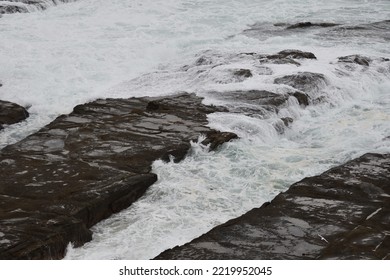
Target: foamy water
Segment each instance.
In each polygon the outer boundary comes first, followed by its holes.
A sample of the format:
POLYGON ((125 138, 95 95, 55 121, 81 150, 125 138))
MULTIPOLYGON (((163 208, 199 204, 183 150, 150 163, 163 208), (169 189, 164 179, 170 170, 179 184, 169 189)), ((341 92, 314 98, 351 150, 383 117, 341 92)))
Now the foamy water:
POLYGON ((155 162, 153 169, 159 176, 159 181, 149 189, 146 195, 127 209, 93 227, 93 241, 75 250, 70 245, 66 259, 145 259, 152 258, 167 248, 187 242, 220 224, 268 201, 292 183, 368 152, 390 152, 390 140, 385 138, 390 136, 390 77, 388 64, 373 62, 369 69, 359 66, 351 72, 336 63, 337 57, 356 53, 374 57, 390 57, 389 42, 379 38, 327 38, 310 31, 298 34, 249 36, 242 32, 254 24, 266 26, 281 22, 320 21, 353 24, 368 23, 388 19, 390 8, 388 1, 293 1, 216 1, 126 1, 81 0, 39 12, 24 14, 4 15, 0 20, 0 79, 4 85, 0 89, 0 99, 7 100, 30 106, 31 117, 24 123, 8 127, 0 133, 0 147, 17 141, 40 128, 62 113, 69 113, 75 105, 100 97, 158 96, 183 91, 190 91, 205 97, 205 103, 216 103, 209 91, 262 89, 282 93, 287 91, 289 87, 272 84, 276 77, 306 71, 321 73, 327 77, 328 85, 322 90, 310 93, 313 98, 322 96, 325 101, 302 109, 292 98, 288 107, 263 119, 240 114, 218 113, 209 115, 210 127, 237 133, 242 139, 227 144, 220 151, 208 153, 206 148, 194 143, 190 155, 180 164, 155 162), (245 52, 273 53, 284 49, 299 49, 316 53, 317 61, 303 61, 299 68, 293 65, 267 65, 271 71, 259 66, 258 61, 249 58, 236 60, 235 54, 245 52), (249 68, 255 76, 242 82, 230 80, 229 69, 249 68), (281 117, 293 117, 295 122, 282 135, 275 130, 275 125, 281 117), (212 58, 211 65, 197 66, 193 63, 201 55, 212 58))

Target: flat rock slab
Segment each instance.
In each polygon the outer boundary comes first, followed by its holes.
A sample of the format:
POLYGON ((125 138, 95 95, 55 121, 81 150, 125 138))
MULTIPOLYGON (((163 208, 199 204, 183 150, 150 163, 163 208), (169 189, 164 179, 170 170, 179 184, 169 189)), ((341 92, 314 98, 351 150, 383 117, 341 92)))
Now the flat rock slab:
POLYGON ((88 228, 115 213, 127 207, 138 198, 157 180, 157 176, 151 172, 151 164, 158 159, 179 161, 184 158, 190 146, 190 140, 196 140, 202 134, 211 136, 204 141, 214 150, 219 145, 236 137, 231 133, 220 133, 207 127, 207 113, 215 112, 218 108, 201 104, 202 99, 193 95, 181 94, 176 96, 156 98, 107 99, 76 106, 71 114, 61 116, 36 133, 17 143, 6 147, 0 151, 0 259, 35 259, 62 258, 67 245, 71 242, 77 247, 90 240, 92 235, 88 228))
POLYGON ((290 187, 288 191, 280 194, 270 202, 252 210, 240 217, 229 221, 185 245, 168 250, 159 255, 156 259, 390 259, 390 154, 368 154, 314 177, 306 178, 290 187))

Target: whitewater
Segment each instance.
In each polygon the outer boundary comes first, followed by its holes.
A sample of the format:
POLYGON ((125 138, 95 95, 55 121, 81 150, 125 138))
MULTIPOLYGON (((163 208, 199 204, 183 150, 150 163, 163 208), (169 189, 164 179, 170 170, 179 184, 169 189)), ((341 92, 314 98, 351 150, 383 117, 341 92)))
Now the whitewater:
POLYGON ((114 97, 119 98, 168 95, 183 91, 192 92, 203 97, 206 104, 231 105, 213 99, 209 91, 220 91, 261 89, 282 93, 289 88, 272 84, 275 78, 304 71, 324 74, 328 81, 324 90, 310 93, 312 98, 324 97, 326 101, 303 108, 293 102, 276 114, 263 118, 231 113, 216 113, 209 115, 210 127, 224 131, 235 132, 241 139, 225 144, 219 151, 208 152, 206 147, 194 142, 187 158, 180 163, 155 161, 153 168, 159 179, 144 196, 130 207, 93 227, 93 240, 80 248, 68 247, 66 259, 151 259, 166 249, 188 242, 218 225, 270 200, 293 183, 305 177, 317 174, 368 152, 390 153, 390 68, 374 62, 368 69, 360 65, 351 71, 342 68, 336 63, 339 56, 358 54, 370 57, 390 57, 390 42, 375 36, 334 37, 318 36, 314 31, 276 35, 265 31, 255 36, 244 31, 256 26, 267 27, 277 23, 318 22, 331 22, 349 25, 371 23, 390 19, 390 4, 388 0, 365 1, 331 0, 325 2, 313 1, 264 0, 258 1, 241 0, 231 1, 207 0, 196 1, 80 0, 39 11, 23 14, 2 15, 0 21, 0 99, 14 102, 29 108, 30 117, 25 122, 7 127, 0 132, 0 148, 18 141, 41 128, 59 115, 71 112, 74 106, 99 98, 114 97), (271 65, 269 74, 252 60, 231 60, 233 54, 254 52, 271 54, 285 49, 296 49, 313 52, 317 57, 317 61, 303 61, 299 69, 294 65, 271 65), (251 78, 241 81, 229 80, 225 70, 242 68, 249 69, 255 74, 251 78), (282 134, 275 129, 275 123, 282 117, 291 117, 295 121, 282 134), (210 65, 197 66, 195 62, 201 56, 211 58, 210 65))

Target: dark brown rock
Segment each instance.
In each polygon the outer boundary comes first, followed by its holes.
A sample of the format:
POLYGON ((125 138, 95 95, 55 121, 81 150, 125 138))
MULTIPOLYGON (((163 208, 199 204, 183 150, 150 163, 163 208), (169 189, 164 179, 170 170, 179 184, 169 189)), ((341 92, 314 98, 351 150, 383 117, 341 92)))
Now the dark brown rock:
POLYGON ((248 69, 241 69, 234 71, 234 75, 239 77, 248 78, 253 76, 250 70, 248 69))
POLYGON ((208 94, 212 95, 213 99, 220 100, 228 101, 229 103, 225 106, 228 108, 229 112, 246 114, 247 115, 256 115, 267 116, 271 112, 278 112, 279 108, 286 106, 289 95, 287 94, 279 94, 268 91, 262 90, 250 90, 246 91, 240 91, 218 92, 211 92, 208 94))
POLYGON ((0 129, 5 125, 9 125, 17 123, 26 119, 29 115, 29 114, 25 108, 17 104, 11 102, 5 101, 0 100, 0 129))
POLYGON ((208 134, 206 139, 201 142, 201 144, 206 145, 210 145, 209 148, 210 151, 212 151, 216 149, 223 144, 230 141, 234 139, 237 139, 238 137, 235 133, 227 132, 212 132, 208 134))
POLYGON ((291 25, 287 26, 286 29, 300 29, 316 27, 333 27, 338 25, 340 24, 332 23, 319 23, 305 22, 301 22, 291 25))
POLYGON ((326 79, 324 75, 319 73, 303 72, 298 72, 297 74, 289 75, 278 78, 277 77, 274 81, 275 84, 285 84, 304 92, 307 93, 318 90, 322 89, 327 83, 326 79))
POLYGON ((284 37, 296 33, 308 32, 309 31, 315 34, 322 33, 326 30, 331 30, 337 28, 339 24, 335 23, 330 23, 322 22, 324 23, 310 22, 300 22, 295 24, 287 23, 277 23, 275 24, 262 22, 258 22, 248 27, 250 28, 244 30, 242 34, 262 40, 273 37, 278 36, 284 37))
POLYGON ((270 55, 266 57, 268 58, 271 59, 277 59, 275 58, 283 59, 287 58, 292 59, 316 59, 316 57, 313 53, 309 52, 305 52, 298 50, 284 50, 274 55, 270 55))
POLYGON ((302 105, 306 106, 309 105, 309 98, 307 94, 300 92, 292 92, 294 93, 289 93, 290 95, 295 97, 298 101, 299 104, 302 105))
POLYGON ((271 55, 269 56, 265 56, 261 57, 259 61, 262 63, 277 64, 291 64, 297 66, 301 66, 301 64, 293 59, 291 58, 285 57, 281 57, 277 55, 271 55))
POLYGON ((152 162, 158 159, 179 161, 184 158, 190 147, 190 141, 197 140, 200 135, 209 135, 209 142, 213 148, 235 137, 221 134, 207 127, 207 114, 219 110, 215 107, 203 105, 201 98, 187 94, 180 94, 175 96, 152 98, 107 99, 76 106, 71 114, 61 116, 36 133, 17 143, 6 147, 0 151, 0 172, 1 176, 0 193, 0 259, 39 259, 62 258, 69 241, 77 247, 91 239, 91 233, 88 228, 115 213, 129 206, 143 194, 149 186, 157 180, 157 176, 150 172, 152 162))
POLYGON ((348 63, 353 63, 358 64, 364 66, 369 66, 371 59, 367 57, 359 55, 348 55, 350 56, 339 57, 338 60, 339 62, 348 63))
POLYGON ((390 244, 388 234, 390 227, 390 154, 367 154, 359 158, 334 168, 318 176, 310 177, 292 185, 287 191, 276 196, 272 201, 250 211, 238 218, 229 221, 215 228, 198 238, 182 246, 178 246, 162 253, 155 259, 390 259, 390 244))

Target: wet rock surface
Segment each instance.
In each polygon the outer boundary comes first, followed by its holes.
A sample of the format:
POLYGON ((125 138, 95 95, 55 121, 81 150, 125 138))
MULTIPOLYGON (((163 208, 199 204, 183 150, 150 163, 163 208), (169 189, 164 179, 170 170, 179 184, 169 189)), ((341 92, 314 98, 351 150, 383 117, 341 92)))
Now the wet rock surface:
POLYGON ((324 75, 319 73, 305 72, 298 72, 297 74, 289 75, 278 78, 277 77, 274 81, 275 84, 283 84, 288 85, 294 88, 303 92, 307 92, 308 93, 323 88, 327 83, 326 79, 324 75))
POLYGON ((29 114, 25 108, 17 104, 11 102, 5 101, 0 100, 0 130, 3 129, 4 125, 9 125, 17 123, 24 120, 29 117, 29 114))
POLYGON ((222 100, 230 102, 226 106, 230 112, 235 113, 241 113, 250 116, 254 116, 267 117, 271 113, 276 113, 282 108, 286 107, 290 96, 295 97, 298 101, 298 103, 304 105, 308 105, 308 98, 305 93, 297 92, 291 92, 284 94, 279 94, 272 92, 264 90, 249 90, 245 91, 239 91, 217 92, 210 92, 209 95, 213 97, 214 100, 222 100))
MULTIPOLYGON (((303 22, 300 22, 295 24, 289 25, 287 25, 286 29, 300 29, 305 28, 320 27, 324 27, 324 28, 328 27, 332 27, 340 25, 341 24, 331 23, 322 22, 324 23, 303 22)), ((284 26, 281 24, 279 24, 279 26, 284 26)))
MULTIPOLYGON (((284 110, 295 103, 303 107, 332 101, 327 91, 334 91, 335 88, 325 74, 300 70, 302 64, 306 65, 317 59, 315 54, 311 52, 293 49, 286 49, 276 53, 267 54, 258 52, 224 53, 208 50, 198 54, 193 63, 181 67, 178 71, 183 78, 182 83, 186 84, 195 81, 196 84, 227 84, 232 85, 227 87, 211 86, 212 90, 205 88, 200 94, 206 98, 207 102, 225 106, 231 114, 243 114, 252 118, 265 119, 272 119, 272 124, 278 133, 283 133, 287 127, 291 125, 297 116, 284 110), (268 77, 278 71, 279 65, 283 65, 284 69, 290 68, 289 74, 277 76, 272 80, 268 77), (265 89, 260 84, 275 83, 265 89), (256 81, 259 81, 260 86, 256 87, 256 81), (243 83, 242 88, 238 83, 243 83)), ((388 58, 376 58, 357 54, 338 58, 330 63, 335 74, 341 77, 354 75, 354 71, 367 71, 369 66, 372 70, 383 73, 390 71, 388 58), (364 65, 367 61, 368 66, 364 65)), ((167 79, 165 75, 161 77, 149 77, 154 80, 167 79)), ((145 78, 136 81, 142 83, 145 78)), ((172 78, 176 79, 177 72, 172 78)))
POLYGON ((365 66, 369 66, 371 59, 367 57, 359 55, 348 55, 350 56, 339 57, 338 60, 339 62, 348 63, 353 63, 365 66))
POLYGON ((36 133, 17 143, 6 147, 0 151, 0 172, 1 176, 0 193, 0 259, 33 259, 62 258, 69 241, 78 247, 91 239, 90 227, 98 222, 127 207, 144 193, 148 187, 157 180, 157 176, 150 172, 152 162, 158 159, 179 161, 184 158, 190 147, 190 140, 197 140, 201 134, 206 135, 205 144, 210 144, 210 148, 215 149, 223 143, 237 137, 230 133, 224 134, 207 127, 207 114, 221 109, 211 106, 202 105, 200 97, 184 93, 175 96, 154 98, 107 99, 76 106, 71 114, 61 116, 36 133))
POLYGON ((389 220, 390 216, 390 154, 366 154, 359 158, 332 169, 318 176, 310 177, 292 185, 287 191, 276 196, 272 201, 250 211, 238 218, 228 221, 189 243, 166 251, 159 255, 155 259, 390 259, 390 244, 389 240, 390 228, 389 220))
POLYGON ((305 52, 298 50, 283 50, 274 55, 269 55, 266 57, 270 59, 274 58, 285 59, 285 58, 294 59, 316 59, 316 57, 313 53, 309 52, 305 52))

